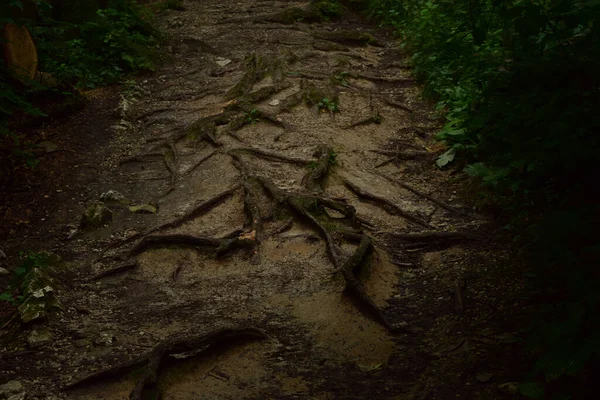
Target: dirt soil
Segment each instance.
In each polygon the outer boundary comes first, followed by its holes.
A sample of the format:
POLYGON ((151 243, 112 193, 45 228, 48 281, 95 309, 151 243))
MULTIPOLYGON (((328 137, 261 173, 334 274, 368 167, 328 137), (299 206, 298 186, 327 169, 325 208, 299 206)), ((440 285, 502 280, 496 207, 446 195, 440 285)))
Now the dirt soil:
POLYGON ((287 9, 307 7, 307 2, 239 0, 235 2, 184 0, 185 10, 161 13, 158 21, 170 37, 161 50, 166 59, 159 70, 123 91, 113 88, 87 93, 88 107, 39 131, 61 150, 47 154, 38 168, 7 190, 2 202, 2 248, 16 264, 20 249, 49 250, 61 256, 67 266, 56 292, 65 312, 44 322, 53 339, 39 348, 26 345, 28 336, 42 324, 3 327, 0 381, 21 380, 30 398, 109 399, 143 398, 192 399, 499 399, 507 396, 498 386, 520 379, 524 367, 521 346, 514 340, 524 316, 523 281, 494 222, 461 197, 462 185, 433 163, 443 149, 431 137, 439 126, 429 105, 422 100, 399 43, 390 35, 347 11, 341 20, 327 22, 289 21, 287 9), (98 229, 79 230, 79 221, 86 206, 110 190, 120 192, 132 205, 152 205, 158 212, 132 213, 126 205, 111 205, 113 220, 98 229))

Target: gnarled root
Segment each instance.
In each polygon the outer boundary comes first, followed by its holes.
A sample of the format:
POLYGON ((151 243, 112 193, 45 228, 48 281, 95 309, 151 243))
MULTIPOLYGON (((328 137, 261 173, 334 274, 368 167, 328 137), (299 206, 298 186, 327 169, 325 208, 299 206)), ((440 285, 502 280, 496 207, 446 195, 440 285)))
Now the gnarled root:
POLYGON ((371 240, 368 236, 363 234, 360 238, 360 243, 351 257, 345 262, 341 268, 346 284, 345 292, 354 300, 358 302, 361 307, 390 331, 394 331, 395 329, 379 308, 366 293, 362 284, 356 277, 355 274, 360 269, 372 248, 371 240))
POLYGON ((70 384, 64 388, 68 390, 114 378, 122 377, 128 374, 133 374, 138 377, 136 384, 129 397, 132 400, 141 400, 145 398, 160 398, 160 394, 156 384, 161 365, 167 357, 178 354, 191 353, 190 357, 204 352, 216 344, 226 344, 238 340, 244 339, 261 340, 267 336, 260 330, 254 328, 228 329, 216 330, 193 337, 168 340, 157 345, 148 353, 122 364, 98 372, 70 384))

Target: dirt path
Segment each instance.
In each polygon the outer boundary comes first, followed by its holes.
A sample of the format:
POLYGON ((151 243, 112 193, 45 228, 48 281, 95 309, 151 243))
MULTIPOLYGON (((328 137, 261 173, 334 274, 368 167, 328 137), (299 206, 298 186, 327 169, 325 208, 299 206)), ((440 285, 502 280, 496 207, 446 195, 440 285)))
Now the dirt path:
POLYGON ((448 175, 434 169, 435 143, 430 138, 437 125, 413 81, 397 43, 353 16, 346 16, 342 21, 313 23, 288 21, 290 7, 306 8, 304 2, 240 0, 236 2, 186 1, 186 11, 166 13, 160 21, 173 37, 165 51, 171 58, 162 69, 127 93, 121 103, 122 121, 102 167, 110 178, 97 183, 97 194, 117 190, 134 203, 156 205, 157 214, 133 214, 125 207, 112 206, 114 220, 107 227, 77 234, 63 244, 69 251, 74 272, 59 294, 67 309, 62 318, 49 324, 54 338, 50 346, 3 358, 3 376, 23 381, 31 395, 58 394, 67 398, 94 399, 153 398, 149 392, 160 392, 165 399, 400 399, 501 398, 497 385, 517 379, 509 311, 515 301, 505 291, 521 284, 506 272, 507 256, 492 239, 489 221, 460 202, 448 175))

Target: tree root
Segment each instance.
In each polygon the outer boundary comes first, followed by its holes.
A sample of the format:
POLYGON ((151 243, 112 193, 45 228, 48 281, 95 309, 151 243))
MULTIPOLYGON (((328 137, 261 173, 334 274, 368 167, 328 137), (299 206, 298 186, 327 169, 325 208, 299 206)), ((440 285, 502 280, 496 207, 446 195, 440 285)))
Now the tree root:
POLYGON ((292 83, 286 82, 280 82, 273 85, 266 86, 255 91, 251 92, 245 94, 241 97, 240 102, 246 102, 251 104, 253 103, 257 103, 281 91, 290 87, 292 83))
POLYGON ((194 356, 203 352, 218 344, 226 344, 237 339, 250 339, 261 340, 267 337, 262 331, 254 328, 243 328, 241 329, 219 329, 195 337, 169 340, 158 344, 148 353, 119 365, 105 369, 67 385, 64 389, 69 390, 110 379, 131 375, 136 377, 136 384, 129 396, 129 400, 141 400, 147 398, 161 398, 157 385, 157 381, 161 365, 170 356, 191 352, 190 356, 194 356))
POLYGON ((221 151, 220 149, 215 149, 210 153, 199 160, 190 168, 185 172, 186 176, 192 172, 202 164, 213 156, 221 151))
POLYGON ((396 330, 382 312, 373 301, 366 293, 362 284, 356 277, 355 274, 364 263, 369 253, 372 249, 372 243, 368 236, 363 234, 360 239, 360 243, 351 257, 345 262, 341 268, 346 284, 345 292, 354 299, 372 316, 389 330, 392 331, 396 330))
POLYGON ((414 79, 406 78, 401 78, 383 77, 364 74, 348 72, 347 76, 356 79, 361 79, 379 82, 393 83, 398 84, 402 87, 409 87, 414 85, 415 81, 414 79))
POLYGON ((438 200, 431 196, 424 193, 405 183, 399 181, 388 176, 384 174, 373 171, 373 173, 384 178, 385 179, 396 184, 401 187, 411 192, 416 195, 426 199, 437 205, 442 208, 450 212, 463 216, 468 216, 468 214, 462 211, 448 205, 438 200))
POLYGON ((232 155, 235 153, 242 153, 244 152, 251 153, 259 157, 271 160, 281 161, 296 164, 303 165, 307 165, 314 161, 284 155, 266 150, 261 149, 252 147, 244 147, 240 148, 235 148, 228 151, 228 154, 232 155))
POLYGON ((113 275, 128 271, 137 268, 138 264, 137 260, 133 260, 121 264, 117 266, 107 270, 100 272, 94 276, 88 279, 88 281, 93 281, 97 280, 113 275))
POLYGON ((192 207, 192 209, 182 216, 176 219, 154 227, 150 228, 143 232, 133 235, 130 237, 110 245, 101 253, 100 258, 108 251, 122 246, 158 231, 175 228, 190 220, 198 217, 211 209, 225 199, 233 194, 239 189, 240 185, 238 184, 192 207))
POLYGON ((214 249, 215 255, 218 256, 236 247, 246 247, 255 245, 255 239, 247 238, 242 235, 238 237, 221 239, 206 237, 200 237, 182 234, 172 234, 170 235, 165 235, 145 236, 129 253, 129 257, 133 257, 145 251, 149 248, 171 246, 171 245, 180 246, 187 246, 195 248, 199 250, 208 249, 214 249))
POLYGON ((363 197, 370 200, 381 203, 388 209, 390 209, 395 213, 408 220, 421 226, 429 228, 433 228, 430 224, 421 218, 411 214, 407 212, 402 209, 397 205, 390 201, 378 195, 373 194, 344 178, 341 178, 343 182, 349 189, 360 197, 363 197))
POLYGON ((412 160, 432 157, 432 154, 426 151, 412 150, 414 151, 402 151, 375 149, 377 150, 370 150, 371 152, 383 155, 389 156, 393 156, 398 159, 407 160, 412 160))
POLYGON ((382 117, 380 116, 378 112, 377 111, 376 115, 372 115, 366 118, 360 120, 342 128, 343 129, 345 130, 354 128, 360 126, 372 124, 380 125, 382 121, 382 117))
POLYGON ((309 164, 309 170, 303 178, 302 183, 310 192, 323 192, 322 182, 326 175, 334 153, 332 148, 326 145, 319 145, 313 156, 318 157, 318 158, 315 164, 309 164))
POLYGON ((385 98, 384 99, 385 103, 393 107, 398 108, 402 110, 406 111, 412 114, 413 113, 416 111, 405 105, 389 99, 385 98))

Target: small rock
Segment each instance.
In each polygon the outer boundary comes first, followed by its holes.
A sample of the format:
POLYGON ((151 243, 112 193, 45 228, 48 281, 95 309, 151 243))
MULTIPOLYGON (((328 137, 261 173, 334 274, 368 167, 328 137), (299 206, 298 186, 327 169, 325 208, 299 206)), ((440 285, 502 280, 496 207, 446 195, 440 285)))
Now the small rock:
POLYGON ((0 276, 5 276, 11 274, 9 273, 11 272, 6 269, 2 267, 0 267, 0 276))
POLYGON ((494 373, 481 373, 476 375, 476 380, 479 382, 484 383, 489 381, 494 375, 494 373))
POLYGON ((232 60, 220 57, 217 57, 215 61, 215 63, 222 67, 223 67, 231 63, 232 61, 232 60))
POLYGON ((21 393, 13 395, 7 398, 7 400, 25 400, 26 398, 26 394, 25 392, 21 392, 21 393))
POLYGON ((497 387, 500 392, 509 395, 517 395, 519 392, 519 383, 517 382, 506 382, 508 383, 501 384, 497 387))
POLYGON ((95 202, 90 205, 87 208, 83 213, 80 225, 82 229, 91 228, 96 228, 112 220, 113 215, 111 210, 106 207, 104 203, 100 202, 95 202))
POLYGON ((0 385, 0 398, 5 398, 21 392, 24 390, 21 382, 16 380, 12 380, 2 385, 0 385))
POLYGON ((124 195, 117 191, 113 190, 110 190, 100 195, 100 201, 101 201, 107 204, 122 204, 126 205, 130 204, 130 201, 126 199, 124 195))
POLYGON ((149 214, 154 214, 157 212, 157 208, 155 206, 147 204, 143 204, 145 205, 130 206, 129 209, 132 213, 149 214))
POLYGON ((269 105, 274 106, 276 106, 280 104, 280 100, 276 99, 275 99, 271 101, 270 100, 269 105))
POLYGON ((34 329, 27 338, 27 342, 30 348, 32 349, 41 347, 51 342, 53 337, 52 332, 46 329, 34 329))

